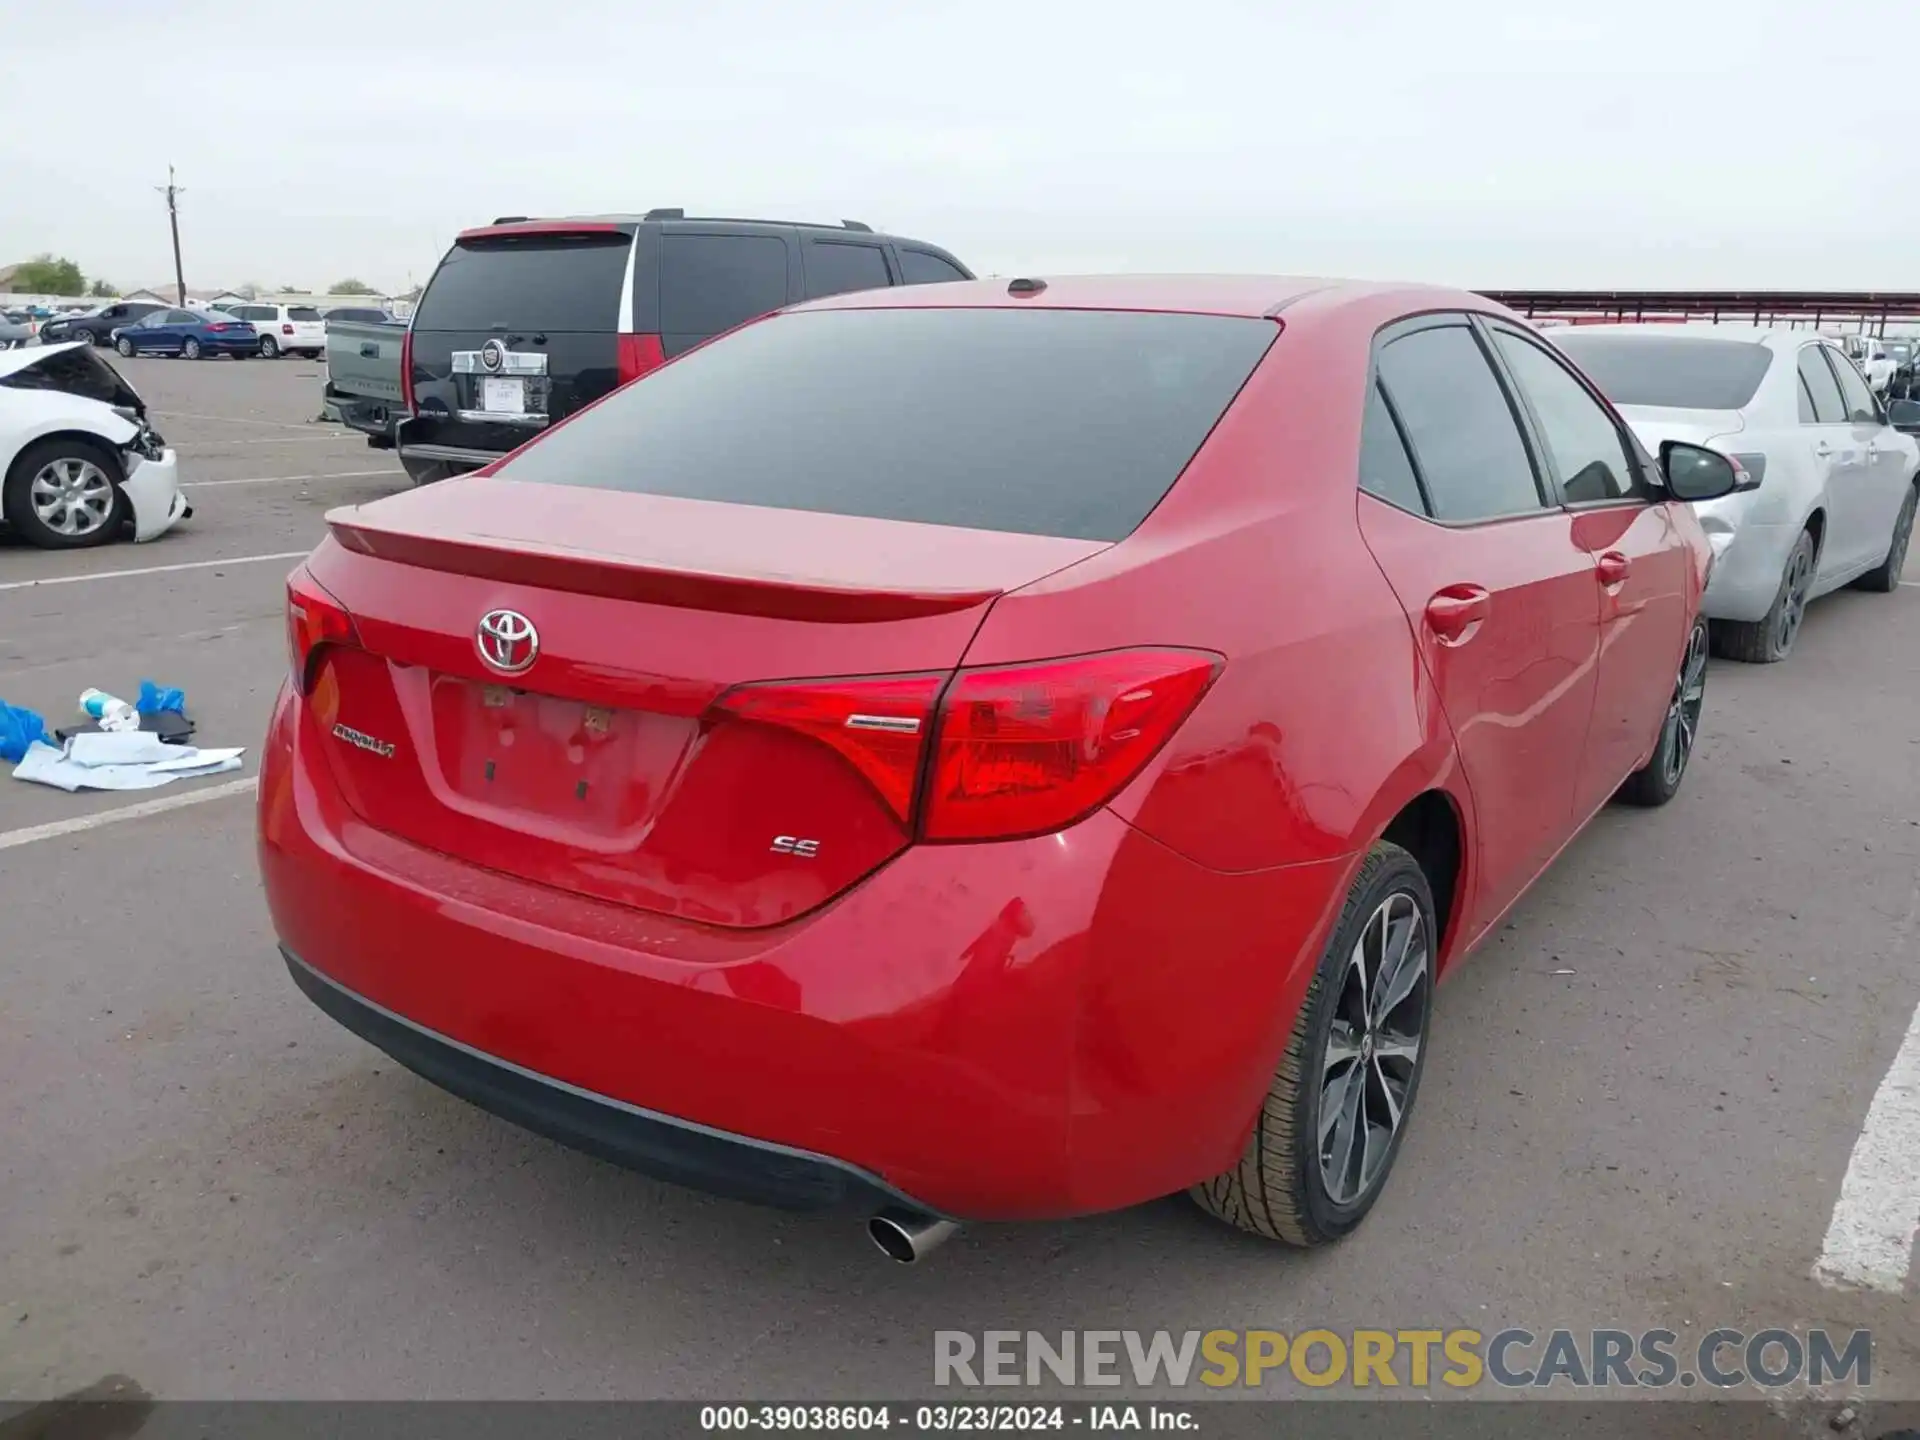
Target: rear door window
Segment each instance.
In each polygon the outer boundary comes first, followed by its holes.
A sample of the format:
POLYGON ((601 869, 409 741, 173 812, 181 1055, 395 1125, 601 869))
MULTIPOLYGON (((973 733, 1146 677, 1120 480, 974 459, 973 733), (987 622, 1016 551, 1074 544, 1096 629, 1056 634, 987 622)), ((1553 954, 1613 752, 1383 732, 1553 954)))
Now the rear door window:
POLYGON ((804 258, 807 296, 814 298, 883 287, 891 284, 885 253, 879 246, 859 243, 813 241, 806 246, 804 258))
POLYGON ((500 326, 512 331, 613 332, 619 328, 620 299, 632 240, 624 233, 548 236, 461 242, 446 256, 420 301, 415 328, 433 331, 486 331, 500 326))
POLYGON ((786 241, 775 235, 709 235, 668 233, 662 237, 660 291, 661 330, 669 355, 788 303, 788 253, 786 241))
POLYGON ((908 285, 962 281, 968 278, 959 268, 942 258, 923 251, 901 248, 897 251, 904 284, 908 285))
POLYGON ((1360 458, 1360 486, 1363 491, 1413 514, 1426 515, 1430 512, 1398 427, 1377 381, 1370 389, 1363 431, 1360 458))
POLYGON ((1381 348, 1377 365, 1380 380, 1404 428, 1437 519, 1457 524, 1539 511, 1544 505, 1529 455, 1505 393, 1472 331, 1463 322, 1421 329, 1395 338, 1381 348))
POLYGON ((1846 423, 1846 406, 1832 369, 1822 357, 1823 346, 1809 344, 1800 351, 1797 362, 1800 379, 1807 389, 1813 412, 1813 422, 1823 424, 1846 423))
POLYGON ((1112 541, 1130 533, 1170 489, 1279 333, 1270 320, 1188 314, 955 308, 883 309, 790 313, 741 330, 642 379, 524 448, 498 470, 500 478, 979 529, 1112 541))

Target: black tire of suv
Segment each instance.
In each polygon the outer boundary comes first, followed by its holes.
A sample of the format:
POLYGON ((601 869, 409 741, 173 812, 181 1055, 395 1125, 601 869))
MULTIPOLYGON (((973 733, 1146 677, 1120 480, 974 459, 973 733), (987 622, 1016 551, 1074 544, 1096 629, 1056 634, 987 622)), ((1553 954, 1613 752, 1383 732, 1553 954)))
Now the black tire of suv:
POLYGON ((1888 553, 1880 565, 1853 582, 1854 587, 1874 593, 1893 593, 1900 585, 1916 515, 1916 509, 1920 504, 1920 480, 1914 484, 1910 486, 1894 525, 1888 553))
POLYGON ((1386 1187, 1414 1107, 1431 1037, 1431 1010, 1435 964, 1439 950, 1430 885, 1417 860, 1402 847, 1384 841, 1374 845, 1362 865, 1310 983, 1285 1050, 1243 1156, 1234 1167, 1188 1191, 1197 1206, 1241 1230, 1303 1249, 1341 1240, 1360 1225, 1386 1187), (1412 898, 1427 939, 1427 968, 1422 999, 1421 1042, 1388 1155, 1372 1182, 1351 1202, 1340 1206, 1327 1191, 1318 1151, 1320 1089, 1329 1039, 1349 958, 1379 906, 1396 894, 1412 898))
MULTIPOLYGON (((1811 530, 1802 532, 1783 569, 1780 587, 1767 613, 1761 620, 1753 622, 1718 621, 1712 627, 1714 652, 1726 658, 1752 664, 1773 664, 1785 660, 1791 652, 1799 632, 1798 624, 1784 646, 1779 643, 1783 609, 1790 603, 1790 581, 1796 562, 1804 553, 1809 566, 1817 566, 1817 554, 1811 530)), ((1811 586, 1815 576, 1809 573, 1806 585, 1811 586)))

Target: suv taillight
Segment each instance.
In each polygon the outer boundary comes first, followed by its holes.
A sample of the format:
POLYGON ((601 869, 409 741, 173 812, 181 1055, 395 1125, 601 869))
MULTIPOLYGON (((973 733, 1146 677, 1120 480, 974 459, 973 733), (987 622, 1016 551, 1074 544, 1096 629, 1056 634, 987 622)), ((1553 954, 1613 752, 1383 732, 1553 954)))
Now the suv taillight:
POLYGON ((935 842, 1002 840, 1065 829, 1109 801, 1137 775, 1192 711, 1225 663, 1216 653, 1152 647, 1008 666, 962 668, 948 681, 937 675, 881 676, 747 685, 726 693, 714 708, 735 718, 776 726, 828 745, 855 767, 904 823, 917 819, 920 839, 935 842))
POLYGON ((413 341, 411 324, 403 336, 401 348, 400 363, 401 375, 400 379, 402 404, 409 414, 415 413, 415 397, 413 375, 413 341))
POLYGON ((283 322, 281 328, 283 334, 291 336, 295 334, 295 327, 290 323, 283 322))
POLYGON ((642 376, 665 362, 661 336, 649 334, 621 334, 618 338, 618 382, 623 385, 642 376))

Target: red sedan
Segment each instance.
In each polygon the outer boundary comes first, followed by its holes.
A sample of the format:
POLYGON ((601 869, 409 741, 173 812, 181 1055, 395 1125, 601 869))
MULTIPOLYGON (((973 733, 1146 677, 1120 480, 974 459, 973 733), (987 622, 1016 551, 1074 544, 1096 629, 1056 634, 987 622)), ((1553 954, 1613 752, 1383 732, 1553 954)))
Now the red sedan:
POLYGON ((1299 1245, 1337 1240, 1365 1217, 1393 1164, 1422 1076, 1433 987, 1611 797, 1659 805, 1681 784, 1701 718, 1709 548, 1687 504, 1751 483, 1725 456, 1676 443, 1652 458, 1583 376, 1512 314, 1464 292, 1275 279, 1135 277, 910 286, 819 301, 740 327, 566 420, 483 472, 329 515, 330 535, 289 579, 291 673, 271 720, 259 795, 260 858, 271 912, 293 980, 325 1011, 430 1080, 520 1123, 650 1174, 769 1205, 853 1208, 896 1259, 923 1253, 959 1220, 1058 1217, 1118 1208, 1181 1190, 1235 1225, 1299 1245))

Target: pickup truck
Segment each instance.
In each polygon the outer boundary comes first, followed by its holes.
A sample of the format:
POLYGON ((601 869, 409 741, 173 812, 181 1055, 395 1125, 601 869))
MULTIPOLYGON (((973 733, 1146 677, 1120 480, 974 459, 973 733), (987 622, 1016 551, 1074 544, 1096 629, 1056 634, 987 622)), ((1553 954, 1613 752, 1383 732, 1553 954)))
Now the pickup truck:
POLYGON ((393 448, 394 424, 405 415, 401 390, 401 351, 408 324, 398 319, 382 322, 327 320, 326 373, 323 394, 323 415, 366 433, 373 448, 393 448))

